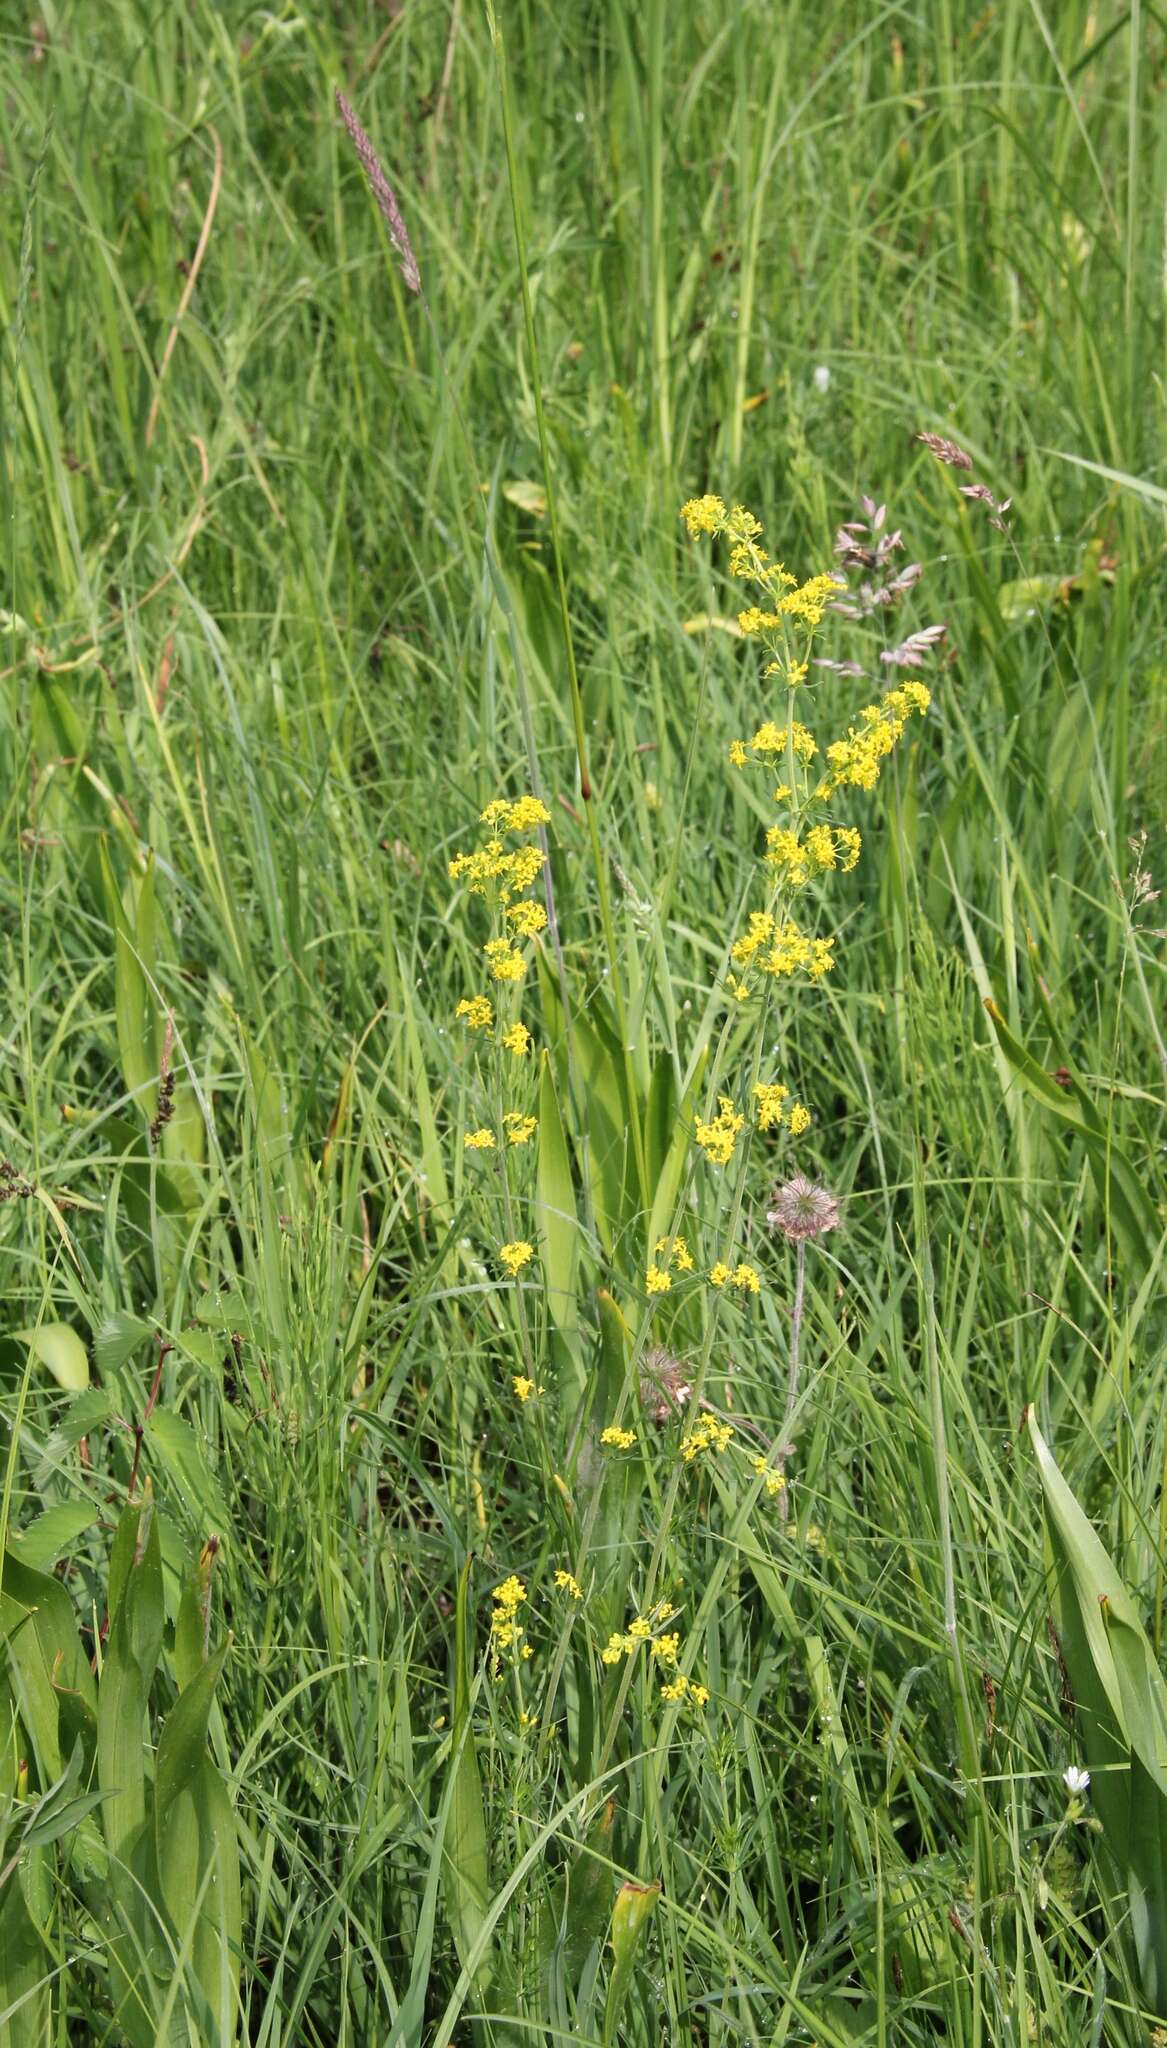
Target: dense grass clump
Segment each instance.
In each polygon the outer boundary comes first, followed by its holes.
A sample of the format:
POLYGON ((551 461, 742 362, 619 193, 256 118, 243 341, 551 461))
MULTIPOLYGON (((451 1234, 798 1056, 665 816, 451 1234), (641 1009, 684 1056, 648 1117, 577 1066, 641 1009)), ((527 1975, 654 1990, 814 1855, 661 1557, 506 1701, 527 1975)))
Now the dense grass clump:
POLYGON ((1167 808, 1162 455, 1165 23, 1141 5, 829 10, 685 4, 281 9, 107 0, 2 23, 0 918, 0 1227, 3 1580, 0 1595, 0 2043, 507 2043, 1122 2044, 1167 2038, 1167 1696, 1159 1672, 1166 1594, 1164 827, 1167 808))

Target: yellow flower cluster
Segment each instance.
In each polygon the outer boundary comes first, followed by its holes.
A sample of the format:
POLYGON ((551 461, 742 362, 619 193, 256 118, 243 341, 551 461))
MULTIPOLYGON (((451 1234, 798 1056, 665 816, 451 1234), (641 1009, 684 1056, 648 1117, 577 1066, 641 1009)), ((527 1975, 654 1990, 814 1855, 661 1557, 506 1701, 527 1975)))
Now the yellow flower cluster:
POLYGON ((765 1131, 787 1125, 792 1135, 797 1136, 809 1128, 812 1118, 805 1106, 797 1102, 789 1103, 789 1089, 782 1083, 756 1083, 753 1090, 756 1104, 756 1118, 759 1130, 765 1131))
POLYGON ((504 1112, 503 1121, 508 1142, 513 1145, 526 1145, 538 1126, 536 1117, 512 1110, 504 1112))
MULTIPOLYGON (((780 628, 784 619, 795 618, 811 629, 818 626, 828 603, 839 594, 840 586, 833 573, 816 574, 799 585, 784 571, 779 571, 782 581, 792 585, 775 601, 773 610, 765 611, 756 606, 746 608, 738 614, 738 624, 744 634, 750 635, 780 628)), ((763 569, 758 580, 767 580, 768 572, 763 569)))
POLYGON ((547 928, 548 921, 545 907, 535 899, 524 899, 509 906, 506 911, 506 918, 513 931, 523 938, 533 938, 547 928))
POLYGON ((796 759, 805 765, 811 761, 818 752, 817 742, 809 728, 798 720, 793 720, 788 725, 778 726, 772 721, 763 721, 750 741, 735 740, 731 744, 728 755, 732 766, 745 767, 751 753, 760 758, 776 756, 785 757, 789 746, 796 759))
POLYGON ((512 1382, 513 1391, 518 1400, 524 1405, 535 1395, 543 1391, 542 1387, 537 1387, 534 1381, 525 1375, 512 1375, 512 1382))
POLYGON ((517 1022, 501 1035, 499 1042, 502 1047, 517 1057, 521 1057, 529 1051, 532 1042, 530 1032, 522 1022, 517 1022))
POLYGON ((847 737, 828 746, 826 752, 831 771, 818 785, 814 793, 816 800, 824 801, 838 788, 848 784, 868 791, 876 785, 884 759, 893 751, 903 732, 908 719, 914 714, 923 715, 930 707, 931 695, 925 684, 909 681, 884 695, 880 701, 863 707, 860 713, 861 727, 849 727, 847 737))
POLYGON ((765 861, 775 869, 780 879, 793 888, 801 887, 813 877, 837 868, 848 873, 858 862, 862 840, 857 829, 816 824, 801 839, 796 831, 783 827, 767 828, 765 861))
POLYGON ((520 1645, 525 1629, 516 1619, 519 1608, 525 1603, 527 1595, 524 1581, 512 1574, 492 1594, 493 1605, 490 1628, 494 1672, 497 1677, 499 1669, 498 1652, 520 1645))
POLYGON ((697 1120, 695 1127, 695 1141, 714 1165, 725 1165, 732 1159, 738 1135, 744 1126, 745 1118, 736 1111, 732 1098, 719 1096, 719 1113, 711 1120, 697 1120))
POLYGON ((678 1702, 688 1698, 697 1708, 702 1708, 708 1703, 709 1693, 707 1688, 678 1673, 671 1682, 662 1685, 660 1689, 662 1699, 671 1702, 678 1702))
POLYGON ((499 1258, 513 1278, 533 1259, 533 1246, 523 1239, 502 1245, 499 1249, 499 1258))
POLYGON ((711 1268, 709 1276, 711 1286, 719 1289, 729 1284, 744 1292, 755 1295, 760 1294, 761 1284, 760 1277, 753 1266, 741 1261, 734 1269, 725 1262, 719 1261, 711 1268))
POLYGON ((763 1478, 767 1496, 772 1498, 780 1494, 785 1490, 786 1484, 785 1476, 768 1463, 766 1457, 758 1455, 751 1460, 752 1471, 763 1478))
POLYGON ((622 1658, 631 1657, 643 1644, 655 1665, 675 1674, 661 1688, 661 1697, 668 1701, 691 1700, 694 1705, 704 1708, 709 1698, 708 1689, 679 1673, 677 1667, 681 1644, 680 1634, 676 1631, 656 1633, 672 1616, 674 1611, 666 1600, 656 1603, 646 1616, 636 1616, 625 1631, 611 1633, 606 1646, 600 1653, 601 1662, 610 1667, 619 1664, 622 1658))
POLYGON ((463 1019, 471 1030, 491 1030, 494 1018, 493 1005, 486 995, 477 995, 470 998, 464 998, 459 1001, 455 1014, 457 1018, 463 1019))
POLYGON ((554 1574, 554 1583, 557 1589, 566 1591, 572 1600, 579 1601, 583 1598, 582 1590, 578 1582, 571 1573, 563 1569, 557 1569, 554 1574))
POLYGON ((613 1448, 630 1449, 636 1442, 635 1430, 609 1425, 600 1434, 600 1444, 613 1448))
POLYGON ((499 937, 487 941, 483 949, 493 979, 500 982, 514 982, 522 979, 526 971, 525 960, 506 937, 499 937))
POLYGON ((657 1241, 654 1248, 657 1259, 664 1263, 650 1263, 646 1275, 646 1292, 651 1295, 665 1293, 671 1289, 671 1268, 680 1273, 692 1272, 694 1265, 694 1260, 685 1239, 679 1236, 663 1237, 657 1241))
MULTIPOLYGON (((790 920, 780 923, 770 912, 751 912, 747 929, 731 948, 731 958, 738 967, 755 969, 762 974, 779 977, 804 971, 813 981, 830 971, 833 964, 834 937, 814 938, 801 932, 798 926, 790 920)), ((741 994, 741 984, 735 986, 735 994, 741 994)))
POLYGON ((466 1134, 464 1138, 464 1145, 467 1150, 481 1150, 492 1149, 495 1144, 494 1133, 488 1128, 484 1127, 466 1134))
POLYGON ((686 1462, 692 1462, 705 1451, 721 1452, 727 1448, 733 1436, 732 1426, 704 1414, 682 1440, 680 1447, 682 1459, 686 1462))

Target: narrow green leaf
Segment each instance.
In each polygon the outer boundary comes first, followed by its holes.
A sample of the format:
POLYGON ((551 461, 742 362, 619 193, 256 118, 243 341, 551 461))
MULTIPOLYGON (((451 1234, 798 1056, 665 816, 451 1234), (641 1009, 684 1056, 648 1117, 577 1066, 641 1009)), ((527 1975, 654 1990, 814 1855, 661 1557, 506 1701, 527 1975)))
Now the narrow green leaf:
MULTIPOLYGON (((452 1785, 442 1864, 443 1894, 458 1956, 465 1967, 482 1930, 489 1902, 489 1879, 487 1841, 480 1775, 471 1721, 469 1622, 469 1592, 472 1558, 468 1558, 459 1577, 456 1599, 450 1768, 452 1785)), ((489 1979, 491 1972, 489 1952, 480 1963, 476 1980, 481 1988, 489 1979)))
POLYGON ((578 1306, 577 1283, 580 1240, 574 1188, 550 1057, 543 1053, 539 1100, 539 1142, 535 1210, 549 1314, 555 1327, 568 1339, 574 1339, 578 1330, 578 1306))

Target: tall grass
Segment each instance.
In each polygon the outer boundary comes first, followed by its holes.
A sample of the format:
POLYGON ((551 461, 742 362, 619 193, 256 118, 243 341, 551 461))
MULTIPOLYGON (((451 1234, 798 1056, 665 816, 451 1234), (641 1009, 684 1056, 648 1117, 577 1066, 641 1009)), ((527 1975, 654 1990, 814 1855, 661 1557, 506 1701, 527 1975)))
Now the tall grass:
MULTIPOLYGON (((0 1676, 0 2039, 407 2043, 572 2035, 590 2041, 1141 2044, 1167 2016, 1140 1927, 1138 1815, 1096 1787, 1158 1768, 1153 1703, 1091 1720, 1091 1587, 1161 1653, 1165 1588, 1163 917, 1148 892, 1164 871, 1162 21, 1146 6, 827 9, 496 5, 380 11, 108 3, 3 24, 1 955, 6 996, 0 1095, 6 1663, 0 1676), (845 1199, 845 1226, 807 1258, 802 1382, 786 1519, 742 1460, 682 1461, 683 1422, 639 1401, 639 1355, 671 1332, 640 1257, 673 1130, 707 1109, 700 1058, 723 1018, 714 989, 758 850, 760 808, 725 753, 767 713, 721 562, 685 542, 677 507, 707 489, 755 507, 774 555, 810 575, 865 490, 887 501, 949 629, 928 714, 872 797, 834 975, 784 1017, 776 1064, 816 1113, 797 1159, 845 1199), (539 1135, 505 1235, 537 1246, 519 1286, 499 1268, 498 1176, 462 1140, 495 1113, 453 1014, 479 974, 482 931, 446 871, 489 800, 527 787, 540 774, 563 959, 528 977, 524 1012, 555 1058, 520 1068, 539 1135), (708 1705, 663 1702, 643 1659, 599 1664, 606 1636, 661 1599, 708 1705), (384 157, 417 251, 432 322, 409 293, 332 103, 340 85, 384 157), (492 1675, 491 1598, 512 1574, 525 1584, 531 1661, 492 1675), (914 436, 952 435, 1012 512, 997 532, 914 436), (1025 1408, 1104 1545, 1113 1585, 1086 1542, 1020 1426, 1025 1408), (549 516, 555 507, 593 803, 586 815, 549 516), (153 1832, 153 1873, 119 1853, 129 1772, 153 1832), (233 1935, 229 1875, 217 1785, 234 1811, 242 1888, 233 1935), (176 1725, 196 1784, 169 1837, 176 1725), (578 1405, 638 1442, 602 1463, 578 1405)), ((772 1162, 757 1146, 740 1197, 763 1292, 671 1337, 751 1451, 782 1433, 795 1255, 764 1232, 772 1162)))

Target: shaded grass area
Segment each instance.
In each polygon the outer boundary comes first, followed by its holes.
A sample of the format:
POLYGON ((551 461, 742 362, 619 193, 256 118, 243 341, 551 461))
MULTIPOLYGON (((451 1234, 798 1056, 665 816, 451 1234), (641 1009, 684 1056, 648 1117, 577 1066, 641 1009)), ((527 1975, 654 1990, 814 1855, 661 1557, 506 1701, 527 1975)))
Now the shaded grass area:
MULTIPOLYGON (((605 1876, 598 1939, 619 1877, 664 1883, 618 2024, 628 2041, 1144 2041, 1127 1925, 1059 1779, 1080 1754, 1047 1621, 1039 1484, 1018 1420, 1030 1401, 1160 1644, 1163 1602, 1163 995, 1159 912, 1130 878, 1163 865, 1162 375, 1163 29, 1156 12, 930 5, 785 16, 760 7, 505 7, 502 17, 540 362, 525 347, 494 51, 477 10, 150 10, 120 0, 6 27, 0 116, 7 232, 0 250, 6 618, 0 710, 0 945, 6 994, 0 1149, 35 1195, 0 1202, 8 1522, 61 1569, 82 1626, 100 1633, 112 1530, 164 1337, 160 1390, 140 1454, 157 1496, 169 1622, 188 1560, 215 1530, 214 1633, 234 1632, 209 1736, 239 1814, 243 1869, 242 2036, 271 2044, 603 2033, 607 1971, 566 1871, 587 1840, 605 1876), (462 1138, 490 1115, 489 1079, 454 1026, 483 932, 446 871, 488 800, 528 785, 525 697, 543 779, 566 972, 587 1016, 604 1019, 606 962, 580 795, 532 396, 542 376, 582 697, 625 992, 643 1056, 685 1084, 766 819, 725 753, 770 713, 749 647, 707 621, 734 615, 735 588, 681 537, 679 502, 708 489, 756 509, 774 555, 810 575, 865 490, 886 501, 948 632, 929 713, 864 814, 864 861, 826 909, 841 930, 834 976, 772 1020, 774 1056, 816 1115, 798 1158, 846 1197, 846 1227, 810 1265, 807 1377, 790 1522, 752 1503, 738 1465, 680 1478, 679 1425, 645 1425, 624 1479, 598 1477, 579 1448, 565 1362, 538 1287, 500 1288, 496 1246, 541 1227, 533 1167, 510 1212, 462 1138), (711 1706, 666 1716, 641 1665, 612 1681, 591 1652, 647 1589, 677 1602, 711 1706), (433 322, 410 298, 332 109, 341 84, 385 157, 416 244, 433 322), (984 1014, 990 997, 1043 1074, 1072 1076, 1102 1122, 1102 1151, 1021 1084, 984 1014), (467 1962, 466 1721, 473 1727, 488 1850, 485 1967, 467 1962), (14 1333, 68 1322, 91 1348, 101 1406, 77 1408, 14 1333), (490 1678, 489 1588, 514 1571, 531 1593, 531 1669, 490 1678), (913 437, 952 434, 1012 513, 999 533, 913 437), (595 1531, 579 1627, 551 1580, 595 1531), (456 1591, 470 1556, 466 1614, 473 1706, 454 1695, 456 1591), (1115 1219, 1116 1149, 1144 1195, 1138 1246, 1115 1219), (175 1112, 151 1144, 169 1014, 175 1112), (533 1360, 547 1393, 528 1407, 511 1390, 533 1360)), ((774 1160, 759 1148, 744 1187, 742 1248, 766 1273, 760 1301, 727 1306, 711 1340, 709 1397, 771 1439, 782 1418, 792 1268, 762 1228, 774 1160)), ((591 1387, 615 1373, 599 1288, 636 1330, 694 1356, 710 1332, 706 1307, 645 1300, 641 1232, 608 1244, 581 1196, 579 1356, 591 1387)), ((99 1939, 63 1863, 48 1922, 62 2038, 106 2038, 109 1987, 99 1939)), ((691 1231, 713 1239, 720 1198, 694 1174, 691 1231)), ((866 627, 823 648, 876 661, 866 627)), ((752 1041, 744 1024, 724 1055, 736 1083, 752 1041)), ((544 1116, 534 1060, 517 1105, 544 1116)), ((551 978, 531 1012, 555 1036, 551 978)))

